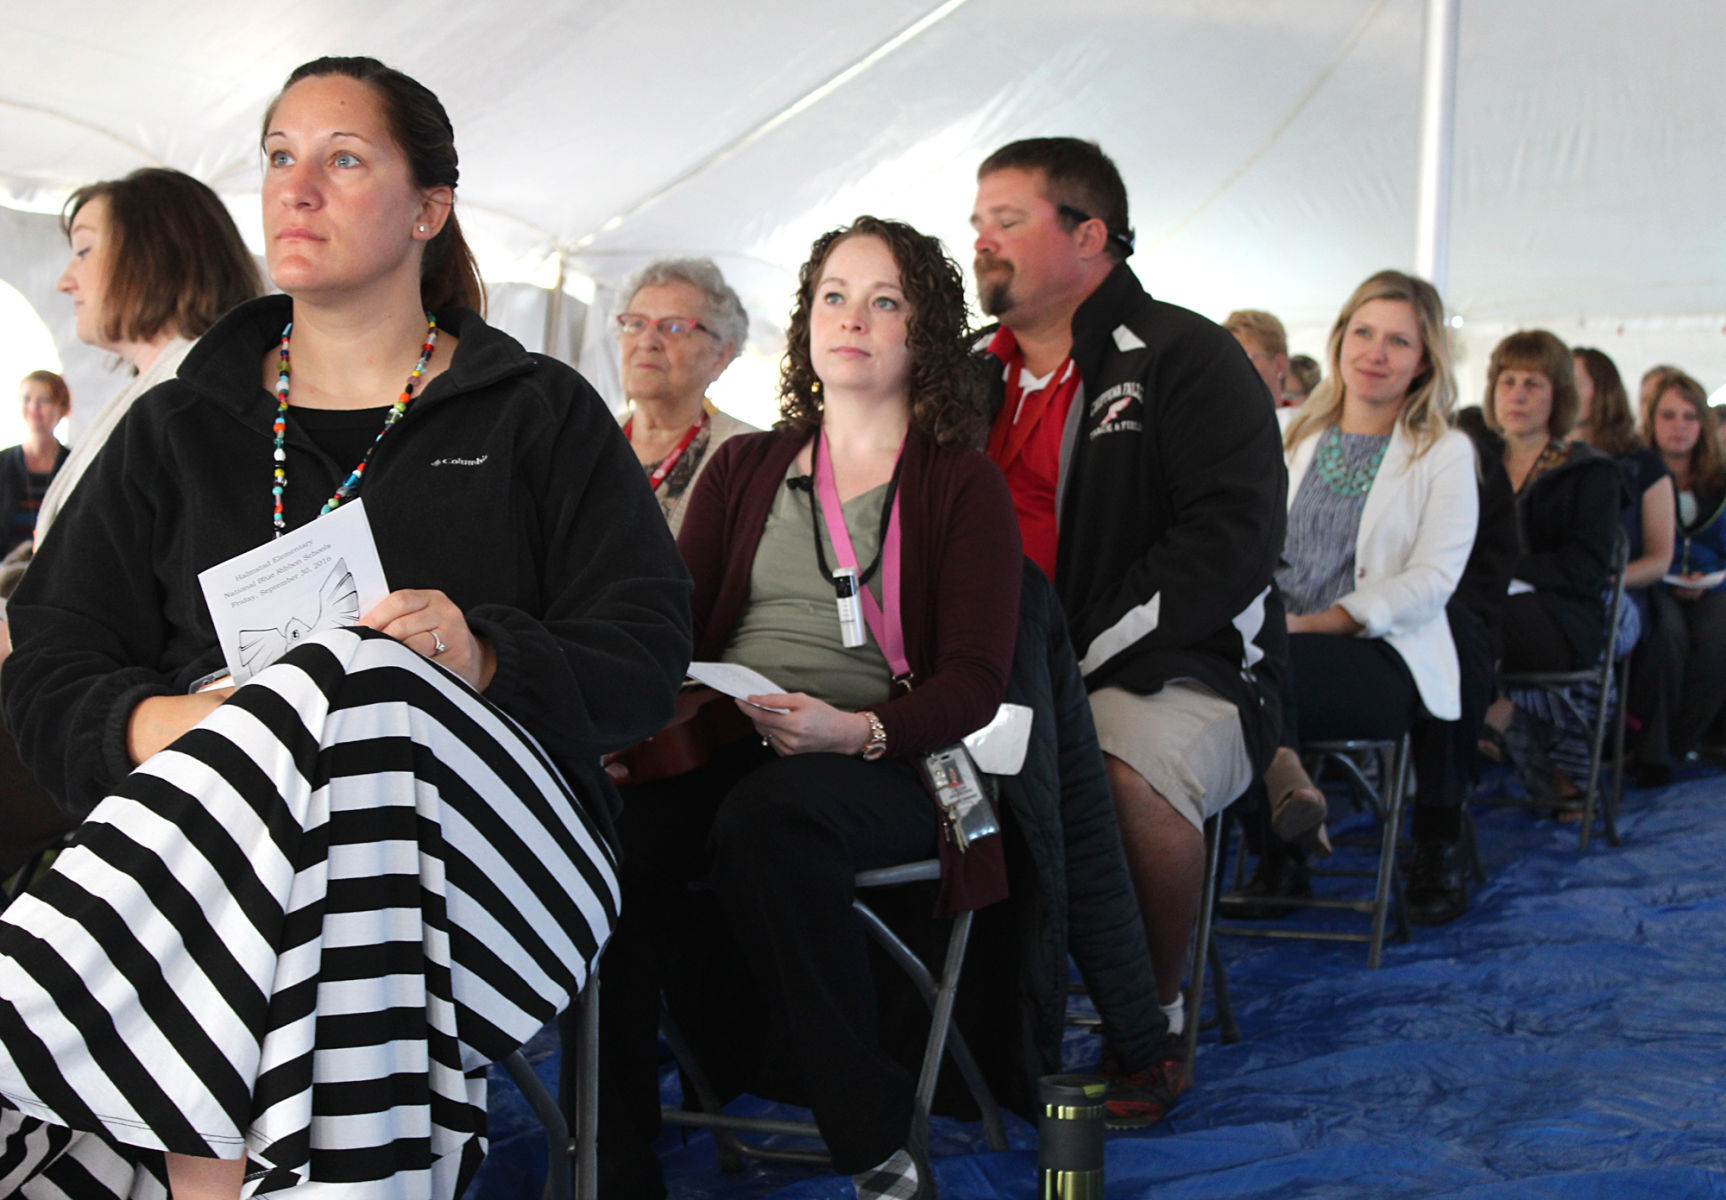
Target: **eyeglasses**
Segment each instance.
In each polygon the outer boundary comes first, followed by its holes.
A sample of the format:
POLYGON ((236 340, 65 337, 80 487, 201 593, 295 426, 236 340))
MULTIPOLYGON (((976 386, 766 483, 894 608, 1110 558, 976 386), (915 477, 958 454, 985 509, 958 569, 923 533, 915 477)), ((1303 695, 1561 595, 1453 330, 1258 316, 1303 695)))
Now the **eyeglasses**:
POLYGON ((698 330, 716 338, 717 334, 694 319, 678 316, 669 316, 656 319, 634 313, 620 313, 615 318, 615 331, 617 336, 640 336, 651 326, 656 328, 661 336, 670 339, 680 339, 698 330))
MULTIPOLYGON (((1123 233, 1107 229, 1107 237, 1122 248, 1127 256, 1133 253, 1136 239, 1134 231, 1129 229, 1123 233)), ((1057 205, 1057 212, 1074 222, 1075 226, 1096 218, 1074 206, 1065 203, 1057 205)))

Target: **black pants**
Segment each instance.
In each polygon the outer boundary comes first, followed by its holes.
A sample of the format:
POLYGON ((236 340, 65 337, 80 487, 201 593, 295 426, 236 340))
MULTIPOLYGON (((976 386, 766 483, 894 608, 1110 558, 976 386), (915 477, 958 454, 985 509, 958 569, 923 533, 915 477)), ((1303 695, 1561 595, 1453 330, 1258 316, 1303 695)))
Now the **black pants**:
POLYGON ((1634 654, 1633 675, 1639 676, 1639 686, 1633 686, 1633 708, 1644 721, 1638 758, 1645 763, 1663 764, 1694 749, 1726 701, 1726 590, 1709 591, 1694 600, 1682 600, 1662 585, 1649 589, 1650 624, 1634 654))
POLYGON ((1576 670, 1582 667, 1571 642, 1536 593, 1520 593, 1507 598, 1503 612, 1504 648, 1501 668, 1507 672, 1531 672, 1576 670))
MULTIPOLYGON (((1402 656, 1382 639, 1297 632, 1288 638, 1289 657, 1282 688, 1283 719, 1281 745, 1299 750, 1304 742, 1350 739, 1398 740, 1421 711, 1417 690, 1402 656)), ((1274 861, 1284 857, 1305 858, 1299 847, 1283 845, 1270 831, 1270 804, 1276 800, 1255 784, 1244 801, 1233 806, 1249 849, 1274 861)))
POLYGON ((1411 675, 1398 652, 1382 639, 1299 633, 1289 636, 1289 687, 1284 694, 1283 744, 1297 748, 1305 742, 1350 739, 1396 739, 1409 729, 1419 710, 1419 698, 1411 675))
POLYGON ((1489 631, 1481 618, 1463 604, 1453 601, 1446 610, 1458 658, 1460 682, 1460 715, 1456 721, 1441 721, 1427 716, 1416 722, 1410 732, 1417 791, 1412 834, 1420 841, 1457 842, 1462 834, 1461 810, 1473 778, 1479 736, 1493 695, 1494 675, 1493 649, 1489 631))
POLYGON ((664 1190, 649 1145, 658 1127, 656 1028, 661 985, 672 1012, 715 1076, 749 1079, 769 1043, 789 1051, 801 1097, 808 1103, 840 1173, 856 1173, 882 1161, 906 1143, 914 1104, 912 1077, 880 1047, 866 933, 850 909, 856 871, 930 857, 936 850, 935 808, 909 765, 824 754, 777 758, 749 741, 688 776, 628 790, 620 832, 624 850, 623 913, 602 964, 600 1174, 606 1200, 658 1196, 664 1190), (689 890, 692 880, 710 879, 712 892, 689 890))

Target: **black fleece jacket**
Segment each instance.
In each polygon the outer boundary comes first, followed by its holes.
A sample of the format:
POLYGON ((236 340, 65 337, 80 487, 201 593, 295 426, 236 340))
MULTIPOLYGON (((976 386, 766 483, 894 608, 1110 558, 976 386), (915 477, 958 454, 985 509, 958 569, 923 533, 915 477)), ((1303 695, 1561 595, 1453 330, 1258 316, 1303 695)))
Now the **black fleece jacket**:
POLYGON ((1515 494, 1503 465, 1504 439, 1486 425, 1482 410, 1477 406, 1462 409, 1456 416, 1455 425, 1472 439, 1476 453, 1479 504, 1476 538, 1451 602, 1465 607, 1487 628, 1494 661, 1502 654, 1503 607, 1520 548, 1515 494))
MULTIPOLYGON (((1262 382, 1234 337, 1202 316, 1152 298, 1123 262, 1081 303, 1073 318, 1073 357, 1083 381, 1064 431, 1058 498, 1059 533, 1055 581, 1088 690, 1110 685, 1148 695, 1173 678, 1195 678, 1239 708, 1249 755, 1261 771, 1275 749, 1281 721, 1274 680, 1286 631, 1266 629, 1264 617, 1285 533, 1287 474, 1277 425, 1262 382)), ((998 411, 1003 395, 1002 372, 995 370, 992 411, 998 411)))
MULTIPOLYGON (((460 339, 452 360, 376 447, 360 490, 390 588, 440 588, 462 609, 471 628, 497 649, 497 672, 485 695, 537 737, 580 795, 617 800, 598 765, 600 755, 651 735, 667 720, 690 654, 687 572, 633 456, 599 395, 569 367, 533 354, 465 309, 438 313, 439 325, 460 339)), ((145 697, 183 693, 192 681, 223 664, 197 572, 271 539, 271 427, 277 403, 261 382, 264 359, 292 313, 289 298, 275 295, 240 306, 204 336, 174 378, 139 398, 62 512, 63 531, 46 543, 8 608, 16 647, 0 679, 7 720, 26 764, 61 804, 82 815, 130 771, 125 732, 132 709, 145 697)), ((334 462, 297 429, 289 411, 285 515, 289 529, 308 523, 354 464, 334 462)))
POLYGON ((1583 443, 1570 443, 1565 461, 1526 482, 1515 500, 1519 551, 1512 577, 1534 586, 1536 599, 1570 643, 1578 666, 1596 663, 1605 646, 1604 596, 1612 581, 1612 555, 1619 528, 1618 516, 1627 498, 1622 475, 1614 461, 1583 443))
POLYGON ((1087 698, 1058 600, 1040 569, 1026 557, 1023 562, 1019 631, 1007 699, 1031 707, 1035 714, 1025 761, 1019 774, 999 780, 1013 865, 1008 901, 979 912, 960 1002, 964 1015, 1002 1007, 1001 986, 1010 979, 1015 983, 1009 1021, 972 1016, 981 1028, 965 1031, 999 1098, 1024 1112, 1033 1111, 1037 1077, 1061 1071, 1069 954, 1104 1024, 1107 1046, 1130 1072, 1153 1062, 1168 1026, 1158 1003, 1144 932, 1087 698), (1005 1024, 1010 1034, 989 1036, 1005 1024))

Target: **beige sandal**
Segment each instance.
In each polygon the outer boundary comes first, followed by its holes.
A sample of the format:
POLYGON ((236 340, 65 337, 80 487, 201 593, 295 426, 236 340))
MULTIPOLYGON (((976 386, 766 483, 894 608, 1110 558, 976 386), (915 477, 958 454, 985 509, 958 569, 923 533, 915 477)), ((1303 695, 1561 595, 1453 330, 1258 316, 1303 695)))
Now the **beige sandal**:
POLYGON ((1310 854, 1328 858, 1333 852, 1325 822, 1329 813, 1325 795, 1312 782, 1295 752, 1286 747, 1280 747, 1265 774, 1264 781, 1271 800, 1271 820, 1274 833, 1283 842, 1299 845, 1310 854))

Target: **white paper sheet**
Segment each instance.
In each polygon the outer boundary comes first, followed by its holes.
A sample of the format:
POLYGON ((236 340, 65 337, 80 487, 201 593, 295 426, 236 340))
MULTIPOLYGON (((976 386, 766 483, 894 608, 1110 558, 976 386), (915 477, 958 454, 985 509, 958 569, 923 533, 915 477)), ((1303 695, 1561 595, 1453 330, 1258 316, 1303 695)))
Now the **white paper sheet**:
POLYGON ((1695 577, 1688 577, 1678 574, 1669 574, 1663 577, 1663 582, 1673 586, 1712 589, 1726 581, 1726 571, 1703 574, 1695 577))
MULTIPOLYGON (((756 671, 738 664, 718 662, 692 662, 687 669, 688 676, 722 693, 741 699, 754 695, 784 694, 784 689, 756 671)), ((787 712, 787 709, 756 705, 756 707, 775 712, 787 712)))
POLYGON ((1034 715, 1032 708, 1019 704, 1003 703, 988 724, 962 739, 980 770, 990 774, 1010 776, 1018 774, 1026 756, 1034 715))
POLYGON ((313 632, 351 625, 390 593, 361 499, 356 499, 296 530, 199 573, 199 580, 235 686, 242 684, 313 632))

